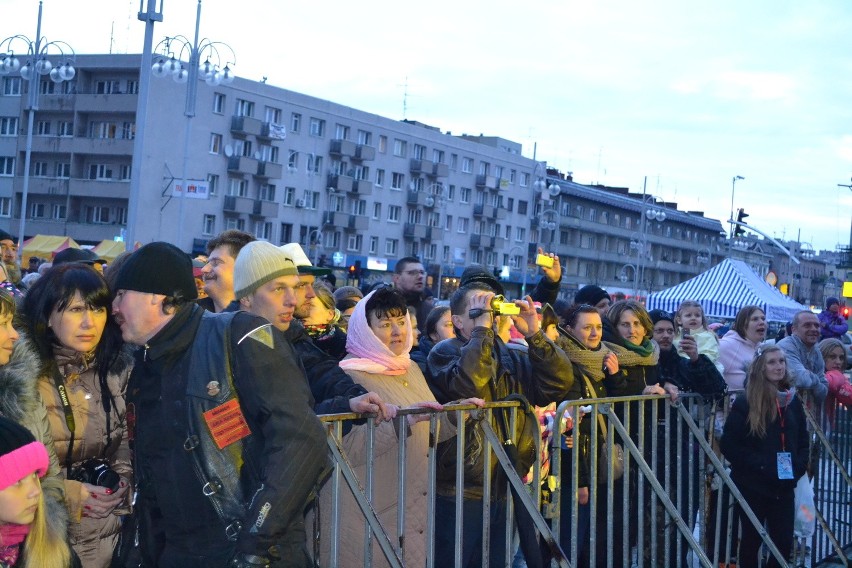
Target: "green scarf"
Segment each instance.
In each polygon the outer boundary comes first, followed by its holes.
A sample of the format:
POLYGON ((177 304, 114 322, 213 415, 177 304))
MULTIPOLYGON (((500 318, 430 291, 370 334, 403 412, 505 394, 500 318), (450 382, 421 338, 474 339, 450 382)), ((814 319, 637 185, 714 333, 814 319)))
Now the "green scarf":
POLYGON ((619 343, 601 342, 608 348, 617 354, 620 367, 645 366, 656 366, 659 359, 659 346, 656 342, 646 338, 641 345, 635 345, 623 339, 619 343))

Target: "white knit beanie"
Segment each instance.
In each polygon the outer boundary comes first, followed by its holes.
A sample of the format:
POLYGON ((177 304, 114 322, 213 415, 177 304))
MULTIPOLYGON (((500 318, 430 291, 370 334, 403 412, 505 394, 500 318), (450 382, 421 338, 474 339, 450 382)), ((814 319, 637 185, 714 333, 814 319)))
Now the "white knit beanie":
POLYGON ((240 251, 236 259, 234 267, 234 282, 235 296, 237 300, 252 294, 262 285, 281 276, 298 275, 297 269, 291 258, 277 247, 266 241, 255 241, 247 244, 240 251))

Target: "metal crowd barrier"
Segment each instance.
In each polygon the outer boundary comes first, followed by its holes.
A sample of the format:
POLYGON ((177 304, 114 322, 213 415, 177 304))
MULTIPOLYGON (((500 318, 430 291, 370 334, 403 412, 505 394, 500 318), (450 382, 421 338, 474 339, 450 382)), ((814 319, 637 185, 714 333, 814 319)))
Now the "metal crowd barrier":
MULTIPOLYGON (((620 479, 590 484, 588 511, 589 536, 582 542, 578 533, 583 513, 578 505, 579 452, 571 450, 567 461, 562 459, 562 435, 552 436, 550 472, 542 479, 539 459, 532 469, 532 483, 526 488, 514 469, 490 420, 493 409, 510 408, 513 433, 518 403, 487 403, 481 423, 485 451, 484 504, 490 500, 492 459, 507 479, 507 497, 513 487, 551 556, 551 565, 569 567, 583 565, 615 567, 714 567, 735 565, 738 522, 734 511, 739 503, 745 521, 757 525, 757 519, 731 480, 715 439, 730 406, 730 396, 717 404, 706 403, 699 395, 683 394, 675 404, 665 397, 636 397, 567 401, 558 406, 556 417, 569 413, 576 418, 573 430, 567 433, 576 449, 580 443, 577 419, 584 407, 593 434, 599 431, 598 415, 605 420, 607 447, 619 442, 624 449, 624 473, 620 479), (550 503, 541 503, 541 482, 553 490, 550 503), (561 507, 566 498, 573 504, 568 518, 562 518, 561 507), (560 529, 567 522, 569 536, 560 543, 560 529), (563 488, 563 474, 571 481, 563 488), (584 544, 587 556, 579 555, 584 544)), ((384 526, 372 504, 375 491, 397 491, 397 511, 406 511, 405 495, 407 438, 405 427, 397 427, 397 488, 374 487, 372 466, 375 426, 370 419, 365 425, 364 474, 360 480, 344 448, 343 423, 362 416, 355 414, 321 415, 328 429, 328 448, 335 464, 331 477, 323 488, 319 516, 330 515, 329 535, 313 530, 312 546, 319 566, 405 566, 405 548, 414 544, 425 548, 428 568, 434 567, 435 503, 439 413, 426 409, 400 410, 398 421, 410 414, 431 413, 429 423, 427 527, 420 543, 407 543, 405 537, 405 515, 396 515, 396 526, 384 526), (339 550, 340 498, 344 491, 354 495, 363 525, 364 556, 353 560, 351 551, 339 550)), ((819 458, 814 484, 818 524, 813 536, 797 545, 795 558, 784 559, 763 528, 758 528, 767 552, 783 566, 813 566, 830 559, 844 563, 843 548, 852 544, 852 482, 848 473, 852 458, 852 415, 841 405, 835 409, 833 427, 824 431, 810 413, 809 420, 819 458)), ((478 411, 471 405, 447 406, 443 412, 454 414, 457 427, 456 463, 463 463, 467 411, 478 411)), ((515 551, 513 499, 501 501, 506 511, 505 533, 507 566, 511 566, 515 551)), ((598 479, 598 470, 610 465, 599 462, 599 437, 592 434, 589 450, 589 479, 598 479)), ((483 514, 482 565, 489 565, 489 515, 483 514)), ((456 526, 462 526, 462 490, 455 491, 456 526)), ((461 567, 461 531, 456 531, 455 566, 461 567)), ((464 470, 458 466, 455 473, 456 489, 464 488, 464 470)))

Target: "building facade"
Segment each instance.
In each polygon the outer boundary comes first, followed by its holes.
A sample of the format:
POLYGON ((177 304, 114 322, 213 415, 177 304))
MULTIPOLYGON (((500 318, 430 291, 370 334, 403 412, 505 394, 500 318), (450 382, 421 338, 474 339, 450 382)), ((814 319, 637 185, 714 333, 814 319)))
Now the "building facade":
MULTIPOLYGON (((344 269, 358 261, 369 278, 384 278, 401 256, 416 255, 428 266, 433 287, 445 297, 466 265, 482 264, 502 274, 513 293, 537 278, 533 264, 538 246, 559 253, 564 265, 563 296, 570 298, 578 287, 590 283, 640 296, 678 283, 717 263, 723 255, 721 223, 625 189, 583 185, 540 162, 522 156, 522 145, 498 137, 457 135, 418 122, 394 120, 274 86, 238 78, 229 85, 198 84, 194 119, 184 117, 186 86, 167 79, 152 78, 145 125, 136 122, 141 55, 77 55, 75 80, 59 84, 42 79, 35 121, 25 234, 69 235, 86 245, 125 235, 134 139, 138 128, 144 128, 138 222, 132 233, 140 243, 166 239, 191 252, 202 252, 207 241, 223 230, 235 227, 277 244, 300 241, 316 262, 344 269)), ((0 226, 16 234, 20 213, 26 137, 25 81, 9 75, 0 77, 0 226)))

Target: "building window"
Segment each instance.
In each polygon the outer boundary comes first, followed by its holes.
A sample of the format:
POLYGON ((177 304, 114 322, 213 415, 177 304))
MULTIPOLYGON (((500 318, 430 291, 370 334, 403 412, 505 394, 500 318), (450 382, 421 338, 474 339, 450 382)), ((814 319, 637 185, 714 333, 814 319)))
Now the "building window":
POLYGON ((51 210, 51 218, 55 220, 62 220, 66 219, 67 215, 67 209, 65 204, 53 204, 51 210))
POLYGON ((473 159, 468 157, 464 157, 462 161, 462 173, 472 173, 473 169, 473 159))
POLYGON ((235 155, 246 157, 253 157, 253 146, 251 140, 234 140, 234 147, 235 155))
POLYGON ((455 197, 456 186, 454 185, 448 185, 447 190, 447 200, 449 201, 453 201, 455 197))
POLYGON ((40 136, 49 136, 51 132, 51 121, 38 121, 37 125, 36 134, 40 136))
POLYGON ((373 219, 380 220, 381 218, 381 203, 377 202, 374 203, 373 219))
POLYGON ((320 137, 324 136, 325 128, 325 121, 311 116, 310 121, 310 129, 309 131, 310 135, 320 137))
POLYGON ((490 164, 487 162, 481 161, 480 163, 479 174, 482 175, 488 175, 490 170, 490 164))
POLYGON ((469 188, 462 187, 460 190, 460 203, 461 203, 465 204, 470 202, 471 193, 471 189, 469 188))
POLYGON ((526 187, 529 185, 530 179, 530 174, 528 173, 524 173, 521 175, 521 179, 520 186, 522 187, 526 187))
POLYGON ((45 218, 45 203, 32 202, 30 209, 30 216, 33 218, 45 218))
POLYGON ((313 154, 309 154, 308 156, 306 172, 314 174, 319 174, 322 170, 323 156, 317 156, 313 154))
POLYGON ((335 139, 347 140, 349 139, 350 127, 345 125, 340 124, 336 124, 335 129, 335 139))
POLYGON ((468 230, 469 219, 465 217, 458 217, 457 222, 457 233, 466 233, 468 230))
POLYGON ((299 155, 298 151, 293 150, 289 150, 288 157, 288 168, 295 171, 298 167, 298 161, 299 155))
POLYGON ((523 227, 517 227, 516 230, 516 239, 515 237, 516 242, 524 242, 526 238, 526 229, 523 227))
POLYGON ((207 174, 208 192, 209 196, 215 196, 218 192, 219 180, 219 176, 215 174, 207 174))
POLYGON ((73 130, 73 121, 58 121, 58 135, 62 137, 71 137, 74 135, 73 130))
POLYGON ((20 77, 5 77, 3 81, 3 95, 21 95, 21 89, 22 81, 20 77))
POLYGON ((113 174, 111 166, 104 164, 90 164, 89 169, 89 175, 88 179, 93 180, 109 180, 113 179, 113 174))
POLYGON ((383 187, 384 183, 385 175, 385 170, 383 169, 376 169, 375 185, 380 188, 383 187))
POLYGON ((92 224, 105 224, 110 222, 110 211, 108 207, 104 206, 90 206, 86 208, 86 222, 92 224))
POLYGON ((228 195, 231 196, 242 197, 246 197, 248 193, 248 181, 244 179, 238 178, 230 178, 229 181, 228 195))
POLYGON ((386 239, 385 255, 390 256, 396 256, 398 249, 398 239, 386 239))
POLYGON ((55 164, 55 177, 59 178, 63 178, 65 179, 70 178, 70 163, 62 163, 60 162, 55 164))
POLYGON ((413 154, 413 158, 416 159, 421 160, 425 159, 426 151, 426 147, 422 145, 418 144, 414 144, 413 154))
POLYGON ((209 153, 214 154, 221 154, 222 148, 223 136, 220 134, 212 133, 210 138, 209 153))
POLYGON ((265 121, 269 123, 280 124, 282 111, 278 108, 266 106, 265 109, 265 121))
POLYGON ((353 252, 358 252, 361 250, 363 243, 363 236, 359 234, 357 235, 349 235, 347 241, 347 250, 353 252))
POLYGON ((372 143, 372 133, 368 131, 362 130, 358 130, 358 144, 370 146, 372 143))
POLYGON ((137 95, 139 90, 139 84, 138 80, 126 80, 126 90, 125 88, 126 94, 137 95))
POLYGON ((391 222, 398 223, 400 219, 401 211, 401 206, 389 205, 388 210, 388 221, 391 222))
POLYGON ((272 222, 256 221, 254 228, 254 235, 256 239, 269 241, 271 239, 272 231, 272 222))
POLYGON ((135 137, 135 122, 131 122, 127 121, 122 123, 122 139, 133 140, 135 137))
POLYGON ((453 153, 454 154, 451 154, 450 164, 450 168, 454 170, 458 170, 458 155, 453 153))
POLYGON ((393 155, 399 157, 405 157, 407 152, 407 142, 403 140, 399 139, 394 139, 393 155))
POLYGON ((213 104, 213 112, 216 114, 224 114, 226 95, 222 93, 214 93, 213 104))
POLYGON ((281 230, 279 242, 282 244, 286 244, 292 242, 293 225, 289 223, 282 223, 280 227, 281 230))
POLYGON ((96 81, 95 88, 96 94, 121 94, 120 82, 116 80, 103 80, 101 81, 96 81))
POLYGON ((510 183, 514 184, 516 180, 517 174, 516 170, 512 169, 510 171, 509 179, 510 183))
POLYGON ((228 217, 230 218, 226 218, 226 229, 234 229, 242 231, 245 231, 245 220, 241 218, 228 217))
POLYGON ((215 227, 216 215, 206 214, 203 217, 202 234, 206 236, 210 236, 215 234, 215 227))
POLYGON ((32 175, 35 177, 48 177, 48 163, 41 161, 35 161, 32 166, 32 175))
POLYGON ((378 250, 378 248, 379 238, 375 236, 371 236, 369 242, 369 247, 368 254, 377 254, 378 250))
POLYGON ((299 133, 301 124, 302 115, 299 113, 291 113, 291 133, 299 133))
POLYGON ((296 189, 295 187, 285 187, 282 201, 283 205, 290 206, 294 205, 296 189))
POLYGON ((276 186, 271 184, 261 184, 258 191, 258 196, 260 200, 269 201, 275 201, 275 194, 276 186))
POLYGON ((11 217, 11 202, 12 201, 10 197, 0 197, 0 217, 11 217))
POLYGON ((527 215, 528 207, 528 202, 523 200, 519 200, 518 203, 518 214, 523 215, 527 215))
POLYGON ((405 181, 405 175, 401 173, 393 172, 392 177, 391 189, 400 190, 403 188, 405 181))
POLYGON ((235 112, 236 116, 241 116, 252 117, 254 112, 254 103, 250 101, 242 99, 237 99, 236 104, 235 112))
POLYGON ((15 158, 6 156, 0 156, 0 176, 10 176, 14 175, 15 158))
POLYGON ((381 153, 386 153, 387 151, 387 136, 381 135, 379 137, 378 151, 381 153))
POLYGON ((119 180, 125 181, 130 180, 131 174, 131 164, 122 164, 119 168, 120 173, 119 176, 119 180))
POLYGON ((445 155, 444 151, 443 150, 433 149, 433 152, 432 161, 436 163, 444 163, 445 155))

